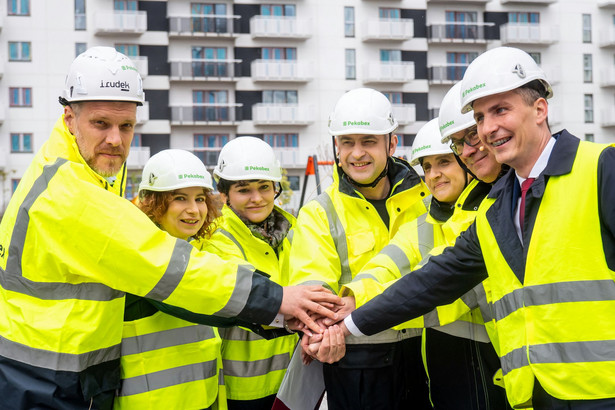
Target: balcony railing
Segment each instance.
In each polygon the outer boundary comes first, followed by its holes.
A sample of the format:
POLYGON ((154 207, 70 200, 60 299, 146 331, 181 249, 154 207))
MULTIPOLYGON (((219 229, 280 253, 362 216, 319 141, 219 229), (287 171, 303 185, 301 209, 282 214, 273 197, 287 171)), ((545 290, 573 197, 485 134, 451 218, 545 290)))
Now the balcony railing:
POLYGON ((193 15, 191 16, 173 16, 169 17, 169 36, 180 36, 213 37, 221 36, 226 37, 237 35, 236 31, 235 22, 241 17, 232 15, 193 15))
POLYGON ((141 146, 139 147, 131 147, 126 162, 127 168, 132 170, 137 169, 143 169, 145 163, 149 160, 150 156, 150 146, 141 146))
POLYGON ((601 70, 600 75, 600 86, 603 87, 615 87, 615 67, 610 66, 612 67, 606 68, 601 70))
POLYGON ((110 12, 97 12, 94 16, 94 26, 96 34, 137 34, 139 35, 145 33, 147 29, 147 12, 143 11, 112 11, 110 12))
POLYGON ((428 79, 430 84, 453 84, 461 80, 469 64, 447 64, 449 65, 437 66, 432 66, 428 67, 428 79))
POLYGON ((280 162, 280 166, 283 168, 305 168, 307 163, 308 154, 303 150, 297 147, 287 147, 283 148, 279 147, 275 147, 274 150, 277 158, 280 162))
POLYGON ((534 4, 539 5, 543 4, 546 5, 551 4, 557 2, 557 0, 500 0, 501 5, 502 4, 534 4))
POLYGON ((207 148, 209 147, 194 147, 192 152, 207 166, 212 167, 216 166, 219 155, 221 148, 219 147, 207 148))
POLYGON ((555 42, 557 38, 557 27, 553 25, 526 23, 505 23, 500 28, 500 38, 503 45, 510 44, 551 44, 555 42))
POLYGON ((241 120, 241 112, 240 108, 243 104, 229 103, 195 103, 191 105, 171 106, 171 121, 172 125, 234 125, 241 120))
POLYGON ((615 47, 615 29, 613 26, 609 26, 608 28, 600 30, 599 35, 599 43, 600 47, 606 48, 610 48, 615 47))
POLYGON ((296 39, 306 39, 311 37, 311 21, 306 19, 298 19, 295 17, 289 17, 281 16, 277 17, 257 15, 250 19, 250 33, 253 38, 273 38, 296 39))
POLYGON ((382 18, 380 19, 376 19, 368 20, 363 23, 363 41, 380 40, 393 40, 402 41, 412 39, 414 35, 414 24, 412 19, 394 19, 382 18))
POLYGON ((415 71, 414 62, 384 62, 371 62, 364 65, 363 83, 404 83, 415 79, 415 71))
POLYGON ((603 127, 615 127, 615 107, 610 106, 612 107, 608 107, 601 110, 601 118, 600 125, 603 127))
POLYGON ((599 8, 615 8, 615 0, 598 0, 597 4, 599 8))
POLYGON ((392 111, 393 117, 397 120, 400 125, 413 124, 416 120, 416 106, 413 104, 392 104, 392 111))
POLYGON ((486 34, 485 36, 486 27, 491 27, 495 25, 494 23, 472 23, 450 22, 448 23, 440 23, 427 26, 427 36, 429 42, 464 43, 486 43, 486 34))
POLYGON ((254 123, 258 125, 264 124, 275 125, 307 125, 314 122, 314 106, 310 105, 284 104, 270 104, 260 103, 254 105, 252 108, 252 118, 254 123))
POLYGON ((137 124, 143 124, 148 121, 149 121, 149 102, 145 101, 142 106, 138 106, 136 115, 137 119, 137 124))
POLYGON ((241 75, 235 71, 241 67, 237 64, 242 60, 225 60, 193 59, 192 60, 178 61, 180 60, 171 61, 171 72, 170 79, 177 81, 186 81, 203 80, 210 81, 214 80, 227 81, 231 81, 236 79, 236 77, 241 75))
POLYGON ((254 60, 251 65, 251 76, 254 81, 279 81, 302 82, 310 81, 313 77, 312 68, 311 64, 306 62, 300 62, 296 60, 254 60))
POLYGON ((432 108, 428 108, 428 112, 429 118, 430 120, 438 117, 439 113, 439 107, 430 107, 432 108))
POLYGON ((131 61, 134 63, 137 70, 141 76, 143 78, 147 77, 148 73, 148 57, 146 56, 130 56, 131 61))
MULTIPOLYGON (((491 1, 492 0, 453 0, 454 3, 469 4, 469 3, 478 4, 485 4, 491 1)), ((427 0, 427 3, 451 3, 451 0, 427 0)))

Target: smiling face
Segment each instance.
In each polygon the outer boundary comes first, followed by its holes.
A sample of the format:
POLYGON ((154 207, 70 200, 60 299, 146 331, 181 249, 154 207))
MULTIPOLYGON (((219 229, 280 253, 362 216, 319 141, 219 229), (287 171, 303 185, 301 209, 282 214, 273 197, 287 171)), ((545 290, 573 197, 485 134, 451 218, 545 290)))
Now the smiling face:
POLYGON ((494 154, 497 162, 507 164, 514 168, 520 176, 527 177, 551 136, 546 122, 547 114, 547 104, 545 98, 539 98, 531 104, 527 103, 519 93, 514 90, 480 98, 473 103, 473 108, 479 136, 485 147, 494 154))
POLYGON ((253 223, 259 223, 263 221, 270 215, 274 208, 275 192, 274 182, 267 180, 252 180, 248 181, 239 181, 231 185, 226 198, 229 205, 237 214, 253 223))
MULTIPOLYGON (((463 144, 463 149, 459 158, 478 179, 485 182, 490 183, 494 182, 500 173, 501 169, 501 164, 497 162, 493 153, 486 149, 479 149, 484 145, 480 143, 474 146, 463 144)), ((467 140, 473 140, 469 134, 476 133, 476 125, 467 129, 457 132, 451 136, 451 141, 463 141, 464 138, 470 138, 467 140)))
POLYGON ((160 227, 171 235, 178 238, 186 240, 196 235, 206 221, 208 210, 206 199, 206 193, 204 187, 189 187, 175 190, 171 194, 170 200, 167 210, 158 221, 160 227))
POLYGON ((355 135, 344 135, 336 137, 336 145, 339 158, 339 162, 342 169, 350 178, 359 183, 364 184, 370 183, 374 181, 386 167, 388 157, 394 153, 397 145, 397 136, 392 134, 390 145, 388 135, 355 135))
POLYGON ((89 166, 102 177, 109 177, 117 174, 126 160, 134 133, 134 126, 136 122, 136 103, 128 102, 113 102, 94 101, 79 103, 73 107, 66 106, 64 120, 69 130, 75 137, 77 145, 81 155, 89 166))
POLYGON ((422 159, 422 166, 425 176, 425 183, 434 197, 439 201, 445 203, 454 203, 462 192, 466 185, 467 176, 465 171, 459 165, 454 157, 454 153, 446 154, 431 155, 427 156, 422 159))

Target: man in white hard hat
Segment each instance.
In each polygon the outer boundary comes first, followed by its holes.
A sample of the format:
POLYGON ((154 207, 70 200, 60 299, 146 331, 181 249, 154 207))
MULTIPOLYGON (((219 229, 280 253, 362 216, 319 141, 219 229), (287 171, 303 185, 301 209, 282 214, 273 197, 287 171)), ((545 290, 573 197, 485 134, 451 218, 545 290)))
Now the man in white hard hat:
POLYGON ((307 316, 307 310, 335 316, 316 301, 335 302, 339 299, 319 288, 284 288, 269 281, 250 265, 242 262, 224 262, 215 255, 197 251, 187 242, 173 237, 157 228, 142 212, 122 197, 125 184, 125 162, 134 133, 137 106, 144 102, 142 82, 133 62, 111 47, 94 47, 79 55, 71 65, 61 102, 65 113, 56 123, 49 139, 42 147, 25 173, 7 208, 0 226, 0 392, 5 406, 14 409, 48 408, 61 409, 110 409, 120 380, 119 364, 125 292, 161 301, 198 313, 240 318, 255 323, 271 324, 279 313, 300 318, 319 330, 307 316))
POLYGON ((555 409, 615 409, 615 304, 615 191, 615 147, 580 141, 565 130, 552 135, 547 122, 548 108, 546 99, 552 97, 552 90, 543 72, 528 54, 518 49, 501 47, 486 52, 471 63, 463 79, 461 94, 463 111, 473 110, 482 144, 500 161, 513 168, 498 181, 481 205, 475 223, 442 255, 433 257, 427 265, 402 279, 347 318, 343 324, 354 334, 372 334, 400 322, 427 312, 435 306, 450 302, 486 278, 490 278, 490 300, 493 305, 498 336, 498 347, 508 400, 514 408, 555 409))
MULTIPOLYGON (((328 131, 334 138, 337 157, 333 184, 321 195, 301 208, 295 229, 290 259, 290 284, 320 284, 336 292, 345 284, 362 278, 357 276, 364 265, 384 248, 403 223, 412 223, 415 236, 429 236, 433 245, 433 228, 424 223, 429 192, 418 175, 407 162, 393 157, 398 140, 394 133, 398 124, 392 115, 390 102, 381 92, 367 88, 358 88, 345 93, 338 101, 329 119, 328 131)), ((388 330, 373 337, 347 339, 346 357, 337 364, 324 364, 323 370, 329 410, 372 408, 374 409, 430 408, 425 375, 420 356, 420 329, 410 329, 402 331, 388 330)), ((415 263, 422 258, 418 254, 415 263)))

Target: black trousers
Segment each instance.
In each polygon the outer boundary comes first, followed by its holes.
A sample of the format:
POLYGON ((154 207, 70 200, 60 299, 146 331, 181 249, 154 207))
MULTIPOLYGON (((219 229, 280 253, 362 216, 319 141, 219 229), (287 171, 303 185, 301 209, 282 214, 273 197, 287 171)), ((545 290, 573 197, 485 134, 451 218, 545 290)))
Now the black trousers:
POLYGON ((399 342, 383 344, 366 345, 347 345, 346 356, 339 362, 331 365, 323 364, 323 372, 329 410, 379 410, 414 409, 418 410, 431 409, 428 394, 427 380, 421 357, 421 337, 416 337, 399 342))
POLYGON ((535 380, 533 392, 533 409, 536 410, 611 410, 615 409, 615 398, 611 398, 594 400, 561 400, 553 397, 547 393, 537 380, 535 380))
POLYGON ((262 398, 251 400, 232 400, 228 399, 227 402, 229 410, 271 410, 274 401, 276 396, 275 394, 262 398))

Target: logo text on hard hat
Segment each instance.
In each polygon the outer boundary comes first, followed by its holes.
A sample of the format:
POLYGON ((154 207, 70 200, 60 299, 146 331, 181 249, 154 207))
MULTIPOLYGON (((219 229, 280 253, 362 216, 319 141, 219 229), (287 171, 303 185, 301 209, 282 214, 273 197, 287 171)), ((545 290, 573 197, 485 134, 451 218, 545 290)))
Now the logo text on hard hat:
POLYGON ((414 155, 414 154, 424 150, 427 149, 431 148, 431 147, 430 143, 429 145, 425 145, 418 147, 412 151, 412 155, 414 155))
POLYGON ((267 167, 261 166, 245 166, 245 170, 248 171, 269 171, 271 170, 267 167))
POLYGON ((135 67, 127 65, 123 65, 121 66, 122 70, 131 70, 136 72, 138 71, 135 67))
POLYGON ((526 74, 521 64, 516 64, 512 71, 512 73, 516 74, 522 79, 526 77, 526 74))
POLYGON ((370 126, 370 122, 369 121, 365 121, 359 120, 361 121, 343 121, 343 126, 370 126))
POLYGON ((205 179, 205 176, 200 174, 189 174, 183 173, 185 174, 180 174, 178 175, 178 179, 205 179))
POLYGON ((462 98, 466 96, 468 94, 477 90, 485 87, 486 85, 486 83, 480 83, 463 91, 462 96, 462 98))
POLYGON ((101 88, 118 88, 122 91, 130 92, 130 86, 128 82, 122 81, 117 81, 113 82, 109 81, 105 81, 101 80, 100 87, 101 88))
POLYGON ((439 127, 440 131, 441 131, 446 128, 454 124, 454 120, 453 120, 446 122, 446 123, 439 127))

